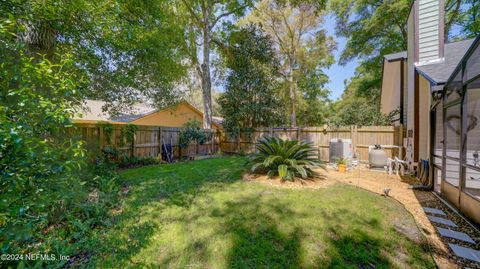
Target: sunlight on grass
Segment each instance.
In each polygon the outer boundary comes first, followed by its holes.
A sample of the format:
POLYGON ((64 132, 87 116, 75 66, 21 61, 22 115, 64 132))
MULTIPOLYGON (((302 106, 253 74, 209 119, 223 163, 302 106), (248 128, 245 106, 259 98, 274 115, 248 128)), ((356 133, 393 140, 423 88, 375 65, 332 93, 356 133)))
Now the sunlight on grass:
POLYGON ((121 213, 114 217, 117 224, 107 233, 98 235, 98 249, 96 265, 100 267, 225 268, 307 268, 311 267, 332 268, 406 268, 432 268, 434 264, 422 240, 416 240, 398 231, 395 226, 401 225, 404 229, 418 232, 412 218, 401 205, 392 200, 349 186, 337 184, 329 188, 316 190, 294 190, 275 188, 239 180, 243 169, 244 159, 235 157, 204 160, 178 164, 154 166, 124 171, 123 176, 130 187, 130 191, 122 206, 121 213))

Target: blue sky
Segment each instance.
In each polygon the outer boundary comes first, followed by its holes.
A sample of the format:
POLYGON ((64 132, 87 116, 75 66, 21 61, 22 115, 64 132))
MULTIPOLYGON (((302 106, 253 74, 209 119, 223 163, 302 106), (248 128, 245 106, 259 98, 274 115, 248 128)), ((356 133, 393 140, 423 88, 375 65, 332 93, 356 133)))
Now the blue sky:
MULTIPOLYGON (((343 92, 344 88, 344 80, 349 78, 353 76, 355 69, 357 65, 357 61, 354 59, 346 64, 345 66, 341 66, 337 64, 332 65, 326 72, 330 80, 326 87, 332 91, 330 98, 334 100, 339 98, 343 92)), ((337 49, 334 53, 335 59, 337 63, 338 61, 339 57, 346 43, 346 39, 335 36, 334 28, 335 26, 335 20, 333 16, 327 16, 325 19, 325 23, 324 27, 327 31, 328 35, 332 36, 337 43, 337 49)))

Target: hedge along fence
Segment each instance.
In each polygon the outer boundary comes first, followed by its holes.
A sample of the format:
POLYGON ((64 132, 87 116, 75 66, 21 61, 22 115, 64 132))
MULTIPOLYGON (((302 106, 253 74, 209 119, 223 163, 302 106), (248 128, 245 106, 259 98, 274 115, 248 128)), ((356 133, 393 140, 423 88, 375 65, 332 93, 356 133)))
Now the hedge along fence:
POLYGON ((126 133, 127 125, 117 125, 119 124, 110 125, 111 131, 102 124, 77 124, 73 132, 81 139, 85 141, 87 150, 93 153, 98 152, 106 146, 111 146, 117 149, 119 153, 137 157, 157 157, 161 156, 163 143, 173 145, 174 158, 180 158, 180 152, 182 156, 188 156, 188 153, 194 151, 199 155, 203 155, 212 154, 219 151, 220 147, 220 133, 216 130, 204 130, 211 134, 209 139, 202 145, 191 145, 190 148, 180 149, 179 144, 179 138, 182 128, 157 126, 143 126, 137 125, 134 131, 132 139, 128 139, 126 133))
POLYGON ((265 136, 273 136, 285 139, 304 140, 312 143, 318 149, 318 153, 321 160, 328 161, 329 157, 329 141, 334 138, 352 139, 352 144, 354 152, 358 152, 361 161, 368 161, 368 147, 377 144, 391 146, 385 149, 388 157, 403 156, 404 152, 403 143, 403 126, 364 126, 360 127, 356 126, 340 127, 325 126, 323 127, 289 128, 259 128, 250 133, 241 133, 239 139, 232 139, 227 136, 221 143, 221 152, 238 153, 242 151, 246 153, 254 152, 256 143, 259 139, 265 136))

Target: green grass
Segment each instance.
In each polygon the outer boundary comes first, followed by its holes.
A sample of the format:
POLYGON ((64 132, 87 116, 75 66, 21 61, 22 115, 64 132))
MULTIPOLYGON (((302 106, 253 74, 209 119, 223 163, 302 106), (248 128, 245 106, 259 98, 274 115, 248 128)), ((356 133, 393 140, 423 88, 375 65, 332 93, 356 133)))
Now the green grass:
POLYGON ((168 165, 152 166, 124 171, 122 176, 131 189, 121 207, 122 211, 112 217, 115 224, 107 231, 98 235, 94 242, 95 252, 89 265, 101 268, 121 267, 150 268, 430 268, 435 267, 426 244, 413 239, 419 235, 412 218, 401 205, 394 201, 351 186, 337 184, 325 189, 315 190, 294 190, 270 187, 239 180, 243 170, 244 158, 228 157, 168 165), (414 230, 407 238, 405 231, 414 230))

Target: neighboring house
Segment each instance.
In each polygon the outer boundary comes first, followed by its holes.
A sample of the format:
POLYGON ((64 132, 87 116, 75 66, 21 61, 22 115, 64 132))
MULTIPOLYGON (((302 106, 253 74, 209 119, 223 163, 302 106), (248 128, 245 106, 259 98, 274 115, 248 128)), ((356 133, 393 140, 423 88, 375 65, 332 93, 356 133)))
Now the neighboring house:
MULTIPOLYGON (((177 104, 171 106, 160 110, 146 105, 134 105, 127 110, 117 115, 111 115, 107 112, 101 110, 105 103, 103 101, 87 100, 85 105, 85 109, 81 111, 81 115, 73 119, 75 123, 96 123, 100 121, 106 121, 115 124, 125 124, 129 123, 137 125, 150 126, 180 127, 188 121, 193 119, 198 120, 202 125, 203 121, 203 113, 185 101, 182 101, 177 104)), ((212 123, 212 127, 215 129, 220 129, 221 118, 215 117, 212 123)))
POLYGON ((444 0, 414 0, 408 20, 408 47, 406 51, 384 56, 384 62, 381 95, 381 112, 386 113, 398 108, 400 112, 400 123, 407 129, 403 144, 406 148, 405 157, 411 170, 416 169, 420 160, 430 160, 430 178, 435 191, 439 193, 468 216, 480 223, 480 161, 479 157, 480 145, 480 38, 444 44, 444 0))

